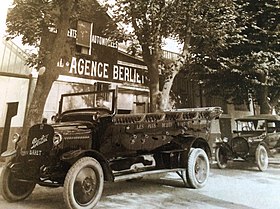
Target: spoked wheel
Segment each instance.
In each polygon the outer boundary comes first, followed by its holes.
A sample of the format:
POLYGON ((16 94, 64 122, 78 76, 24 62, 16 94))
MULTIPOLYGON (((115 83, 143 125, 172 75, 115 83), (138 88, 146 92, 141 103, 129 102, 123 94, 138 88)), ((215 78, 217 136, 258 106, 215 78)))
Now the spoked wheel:
POLYGON ((204 187, 207 181, 209 174, 210 171, 209 160, 205 151, 199 148, 195 148, 197 149, 192 149, 189 155, 188 159, 188 163, 186 173, 187 181, 190 187, 193 188, 200 188, 204 187))
POLYGON ((4 199, 8 201, 9 202, 14 202, 23 200, 27 198, 32 192, 33 191, 36 184, 33 182, 21 181, 16 178, 15 177, 13 173, 11 172, 10 163, 8 163, 3 167, 0 179, 0 191, 4 199))
POLYGON ((262 145, 260 143, 257 148, 255 154, 256 162, 258 167, 260 171, 264 171, 267 170, 268 166, 268 156, 266 148, 262 145))
POLYGON ((69 208, 74 209, 90 209, 94 207, 98 202, 102 194, 104 184, 104 180, 103 171, 101 166, 98 161, 93 158, 89 157, 83 157, 74 164, 69 170, 66 176, 64 184, 64 198, 65 202, 69 208))
POLYGON ((228 161, 226 149, 225 149, 221 147, 217 147, 215 152, 215 156, 217 163, 218 167, 221 169, 223 169, 227 167, 227 163, 228 161))

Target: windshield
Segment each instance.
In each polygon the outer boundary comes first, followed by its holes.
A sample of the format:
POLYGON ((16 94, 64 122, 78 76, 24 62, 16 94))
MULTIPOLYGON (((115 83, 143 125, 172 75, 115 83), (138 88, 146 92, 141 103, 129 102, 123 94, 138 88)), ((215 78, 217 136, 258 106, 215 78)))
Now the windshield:
POLYGON ((265 120, 254 120, 250 121, 236 121, 237 127, 237 131, 265 131, 265 120))
POLYGON ((114 91, 109 90, 111 91, 101 92, 84 92, 80 93, 64 94, 61 96, 61 100, 59 110, 60 113, 71 110, 82 109, 86 109, 90 108, 97 109, 106 109, 109 111, 113 112, 114 111, 113 107, 114 107, 113 97, 114 99, 114 91))

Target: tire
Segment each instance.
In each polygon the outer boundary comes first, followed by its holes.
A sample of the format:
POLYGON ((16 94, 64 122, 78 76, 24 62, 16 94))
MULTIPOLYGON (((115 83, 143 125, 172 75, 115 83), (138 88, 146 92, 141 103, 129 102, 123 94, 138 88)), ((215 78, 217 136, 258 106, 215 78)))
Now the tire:
POLYGON ((255 154, 256 162, 258 167, 260 171, 264 171, 267 170, 268 166, 268 156, 266 148, 262 145, 260 143, 257 148, 255 154))
POLYGON ((102 168, 99 162, 93 158, 89 157, 83 157, 76 162, 69 170, 66 176, 64 183, 64 192, 63 194, 65 203, 69 209, 91 209, 95 207, 101 197, 103 191, 104 183, 104 177, 102 168))
POLYGON ((210 169, 209 160, 207 155, 204 150, 200 149, 201 148, 195 148, 197 149, 192 149, 189 155, 188 159, 188 163, 186 173, 187 181, 190 187, 196 189, 201 188, 205 186, 209 175, 210 169))
POLYGON ((2 170, 0 179, 1 179, 0 187, 0 191, 4 199, 9 202, 15 202, 23 200, 27 198, 33 191, 35 187, 36 183, 32 182, 30 182, 20 181, 15 178, 11 171, 11 168, 8 166, 11 164, 6 164, 3 168, 2 170))
POLYGON ((227 163, 228 161, 227 156, 226 149, 225 149, 221 147, 217 147, 215 152, 215 156, 217 163, 218 168, 223 169, 225 169, 227 167, 227 163))

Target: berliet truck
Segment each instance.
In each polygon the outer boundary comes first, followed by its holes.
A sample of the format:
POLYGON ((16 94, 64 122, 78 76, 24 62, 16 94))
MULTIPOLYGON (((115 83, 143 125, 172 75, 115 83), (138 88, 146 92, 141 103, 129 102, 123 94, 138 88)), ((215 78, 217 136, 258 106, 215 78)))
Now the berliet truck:
POLYGON ((175 172, 181 177, 183 185, 192 188, 199 188, 204 187, 208 179, 212 149, 208 142, 211 135, 211 122, 219 117, 222 112, 220 107, 211 107, 187 109, 179 109, 155 113, 119 114, 117 107, 117 89, 101 92, 88 92, 65 94, 61 95, 58 112, 54 122, 47 123, 45 119, 40 123, 32 126, 28 132, 28 138, 21 138, 19 134, 15 134, 13 138, 15 149, 4 152, 1 157, 9 157, 2 170, 0 187, 3 198, 9 202, 24 200, 30 195, 36 185, 47 187, 64 187, 63 197, 67 208, 74 209, 84 209, 93 208, 98 202, 102 194, 104 182, 114 182, 132 179, 139 179, 148 174, 155 174, 165 172, 175 172), (96 98, 102 95, 105 100, 103 106, 96 106, 96 98))

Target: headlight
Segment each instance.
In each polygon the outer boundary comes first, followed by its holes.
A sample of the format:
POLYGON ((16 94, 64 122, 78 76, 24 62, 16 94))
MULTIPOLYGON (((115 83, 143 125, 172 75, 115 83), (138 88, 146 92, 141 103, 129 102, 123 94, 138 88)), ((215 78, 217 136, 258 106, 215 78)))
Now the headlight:
POLYGON ((223 140, 223 142, 227 143, 228 142, 228 138, 226 137, 224 137, 223 140))
POLYGON ((219 137, 216 137, 215 140, 216 143, 218 143, 222 141, 223 140, 219 137))
POLYGON ((12 140, 15 144, 16 143, 20 140, 20 135, 17 133, 16 132, 13 136, 12 140))
POLYGON ((59 145, 62 141, 62 135, 60 133, 56 132, 54 133, 53 142, 54 146, 55 146, 59 145))

